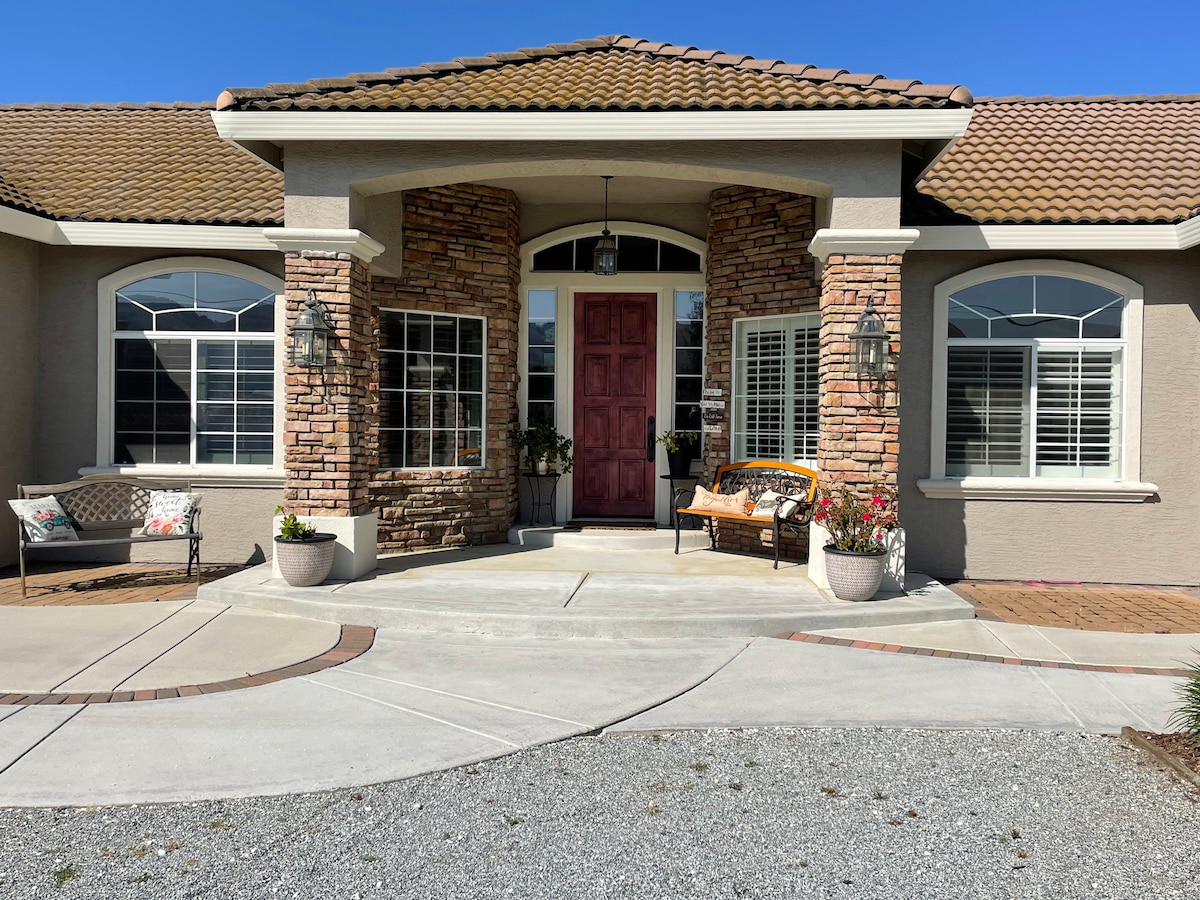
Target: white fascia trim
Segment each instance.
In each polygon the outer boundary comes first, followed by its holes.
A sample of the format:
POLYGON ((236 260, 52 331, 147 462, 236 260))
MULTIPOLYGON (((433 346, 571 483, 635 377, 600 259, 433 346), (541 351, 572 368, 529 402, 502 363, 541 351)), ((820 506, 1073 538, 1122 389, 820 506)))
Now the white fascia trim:
POLYGON ((265 238, 262 226, 239 226, 83 222, 63 222, 45 218, 21 211, 0 207, 0 232, 50 245, 132 247, 186 249, 249 250, 276 250, 275 246, 265 238))
POLYGON ((1120 502, 1133 503, 1144 502, 1158 493, 1158 486, 1152 483, 1061 479, 967 477, 963 478, 927 479, 918 480, 917 485, 925 496, 933 499, 1084 502, 1120 502))
POLYGON ((929 226, 920 228, 920 238, 912 245, 911 250, 1060 250, 1087 249, 1174 250, 1185 249, 1200 243, 1200 217, 1175 225, 993 225, 929 226))
POLYGON ((964 134, 971 117, 971 109, 888 109, 884 110, 740 110, 583 112, 511 111, 487 112, 213 111, 212 117, 219 135, 227 140, 308 141, 388 140, 393 141, 500 141, 575 140, 598 141, 657 140, 684 141, 713 140, 805 140, 954 139, 964 134))
POLYGON ((922 232, 916 229, 828 229, 822 228, 815 233, 809 244, 809 252, 823 262, 832 254, 894 255, 902 254, 920 238, 922 232))
POLYGON ((262 226, 220 226, 169 224, 58 222, 58 228, 65 239, 61 243, 78 246, 109 246, 187 249, 275 250, 274 245, 264 237, 262 226))
POLYGON ((261 230, 272 247, 284 252, 295 251, 342 252, 351 254, 368 263, 385 250, 385 246, 357 229, 331 229, 274 227, 261 230))
POLYGON ((0 207, 0 232, 46 244, 63 243, 58 227, 58 222, 26 212, 5 207, 0 207))

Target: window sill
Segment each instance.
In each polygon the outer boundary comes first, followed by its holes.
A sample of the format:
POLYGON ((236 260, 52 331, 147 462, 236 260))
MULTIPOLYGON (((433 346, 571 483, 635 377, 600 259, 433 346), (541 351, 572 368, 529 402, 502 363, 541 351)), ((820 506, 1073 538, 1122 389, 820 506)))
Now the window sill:
POLYGON ((1152 483, 1078 479, 968 477, 918 480, 917 485, 925 496, 933 499, 1022 500, 1082 502, 1115 502, 1136 503, 1145 501, 1158 493, 1158 487, 1152 483))
POLYGON ((79 476, 122 476, 167 481, 177 480, 186 482, 192 487, 208 486, 213 487, 224 486, 278 488, 283 486, 285 476, 283 469, 269 466, 197 465, 114 465, 86 467, 79 469, 79 476))

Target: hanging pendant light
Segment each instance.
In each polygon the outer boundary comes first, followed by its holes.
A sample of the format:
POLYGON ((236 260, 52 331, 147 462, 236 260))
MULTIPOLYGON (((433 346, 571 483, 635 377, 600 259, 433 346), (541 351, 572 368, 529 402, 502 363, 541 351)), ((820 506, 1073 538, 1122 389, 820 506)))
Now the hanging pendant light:
POLYGON ((604 225, 601 236, 593 251, 593 274, 607 276, 618 274, 617 261, 617 248, 615 239, 611 234, 608 228, 608 190, 609 182, 613 176, 607 175, 603 177, 605 182, 604 225))

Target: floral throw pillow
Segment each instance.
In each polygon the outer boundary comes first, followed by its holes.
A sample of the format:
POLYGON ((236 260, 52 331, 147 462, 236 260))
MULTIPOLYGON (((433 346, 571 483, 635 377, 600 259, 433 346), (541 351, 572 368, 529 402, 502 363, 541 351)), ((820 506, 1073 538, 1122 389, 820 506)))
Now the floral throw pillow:
POLYGON ((193 513, 199 508, 202 495, 185 493, 180 491, 151 491, 149 505, 140 534, 151 536, 185 535, 191 533, 191 524, 193 513))
POLYGON ((42 498, 7 501, 14 512, 22 521, 30 541, 34 543, 78 540, 74 525, 54 496, 47 496, 42 498))
POLYGON ((749 491, 747 487, 732 495, 715 494, 709 491, 702 486, 697 485, 694 498, 690 508, 722 513, 745 514, 745 508, 749 500, 749 491))
POLYGON ((799 504, 797 500, 772 490, 767 490, 759 498, 752 513, 754 517, 773 518, 777 507, 780 511, 780 519, 788 519, 799 504))

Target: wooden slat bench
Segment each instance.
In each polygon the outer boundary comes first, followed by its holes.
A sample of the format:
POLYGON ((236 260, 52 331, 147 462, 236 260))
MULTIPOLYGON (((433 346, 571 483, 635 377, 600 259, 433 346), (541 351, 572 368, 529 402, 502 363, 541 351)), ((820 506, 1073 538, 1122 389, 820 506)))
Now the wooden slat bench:
POLYGON ((31 542, 23 524, 18 518, 18 542, 22 598, 26 597, 26 550, 66 550, 89 547, 182 540, 189 541, 187 576, 191 576, 193 562, 196 567, 198 584, 200 576, 200 542, 202 535, 198 529, 199 508, 193 512, 188 534, 152 536, 133 534, 116 537, 87 537, 85 533, 140 529, 143 525, 152 491, 175 489, 171 487, 119 478, 74 481, 57 484, 17 486, 18 499, 35 499, 53 495, 74 524, 80 539, 73 541, 31 542))
POLYGON ((774 568, 778 568, 781 530, 798 532, 809 524, 812 514, 818 476, 815 471, 792 463, 758 460, 718 467, 714 485, 711 492, 715 494, 732 495, 747 487, 749 491, 749 500, 755 503, 765 491, 771 490, 798 504, 787 519, 780 516, 781 503, 775 510, 771 518, 688 507, 677 507, 675 518, 676 542, 675 553, 679 553, 681 518, 686 515, 707 519, 712 549, 716 549, 714 520, 719 519, 756 524, 766 528, 769 521, 773 534, 774 568))

